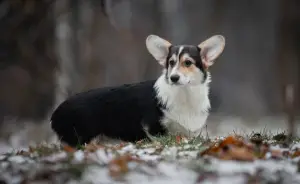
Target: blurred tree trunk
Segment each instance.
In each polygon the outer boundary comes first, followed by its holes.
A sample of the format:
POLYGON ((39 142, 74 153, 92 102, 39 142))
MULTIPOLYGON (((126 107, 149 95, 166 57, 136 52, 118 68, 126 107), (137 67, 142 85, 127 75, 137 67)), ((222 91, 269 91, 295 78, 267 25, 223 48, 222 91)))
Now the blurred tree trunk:
POLYGON ((72 37, 70 44, 72 52, 73 63, 74 65, 73 71, 71 76, 72 84, 71 82, 72 94, 77 93, 81 91, 82 89, 83 81, 83 66, 84 64, 81 59, 80 38, 79 32, 81 31, 82 23, 81 25, 80 19, 81 13, 84 7, 81 6, 82 4, 80 0, 70 0, 69 3, 70 3, 71 15, 71 39, 72 37))
POLYGON ((281 17, 280 21, 279 42, 280 48, 278 52, 278 65, 279 81, 281 84, 282 98, 283 110, 287 115, 288 126, 290 135, 294 135, 296 132, 294 123, 296 114, 300 113, 299 112, 299 88, 300 80, 299 76, 300 68, 300 56, 299 52, 300 48, 300 36, 299 38, 300 30, 300 13, 298 9, 300 4, 300 2, 296 0, 291 0, 287 1, 281 0, 281 17))
MULTIPOLYGON (((152 1, 151 6, 148 6, 151 11, 150 17, 151 17, 154 22, 153 26, 152 27, 153 32, 148 34, 157 34, 160 32, 162 32, 162 20, 164 8, 162 5, 162 4, 161 0, 153 0, 153 3, 152 1)), ((159 65, 155 59, 153 58, 150 59, 152 60, 145 61, 145 65, 144 63, 145 68, 145 72, 143 76, 144 79, 153 79, 157 78, 156 74, 160 74, 159 73, 161 69, 159 65)), ((141 38, 141 43, 144 45, 141 45, 141 49, 142 47, 145 51, 144 54, 149 54, 146 48, 145 44, 146 36, 145 36, 141 38)), ((157 36, 162 36, 163 38, 163 35, 159 35, 157 36)))
POLYGON ((158 34, 162 31, 161 28, 161 12, 160 5, 159 1, 155 0, 148 0, 142 1, 136 0, 132 0, 130 5, 132 14, 131 16, 130 23, 131 43, 133 44, 135 55, 137 61, 134 67, 137 67, 135 68, 137 75, 136 82, 143 80, 152 79, 156 78, 159 72, 160 72, 160 68, 157 63, 153 58, 148 52, 145 43, 146 37, 150 34, 158 34))
POLYGON ((54 89, 54 70, 57 65, 57 61, 54 51, 54 32, 55 22, 53 14, 53 0, 41 0, 13 1, 8 0, 0 2, 3 9, 0 21, 1 25, 0 34, 0 100, 1 107, 0 111, 0 116, 16 116, 21 119, 26 118, 37 120, 42 120, 46 115, 50 106, 52 106, 54 97, 53 93, 54 89))
POLYGON ((69 0, 61 0, 55 2, 55 10, 56 32, 56 51, 59 62, 59 65, 56 72, 56 88, 55 95, 56 99, 54 108, 60 104, 65 98, 71 94, 73 90, 72 87, 72 82, 73 84, 72 77, 74 70, 74 57, 71 48, 72 33, 71 26, 71 18, 72 14, 70 13, 71 9, 70 7, 69 0))
POLYGON ((105 85, 106 81, 107 64, 104 59, 99 59, 98 54, 102 52, 97 46, 97 41, 98 41, 97 37, 100 32, 100 29, 107 29, 107 25, 105 26, 101 23, 107 22, 107 18, 102 10, 104 7, 95 2, 91 3, 86 2, 86 11, 90 11, 89 17, 86 17, 83 21, 89 20, 86 26, 90 27, 86 29, 84 36, 82 34, 82 51, 83 59, 82 59, 86 66, 86 70, 84 80, 84 90, 105 85))
POLYGON ((57 73, 57 87, 56 93, 57 103, 59 103, 63 100, 68 96, 81 91, 81 87, 82 83, 81 79, 82 77, 82 68, 80 56, 81 56, 79 47, 80 47, 79 37, 78 34, 80 25, 79 18, 80 15, 79 0, 73 0, 75 1, 67 0, 61 0, 55 2, 55 9, 56 31, 57 40, 56 44, 57 52, 59 59, 59 67, 57 73))
POLYGON ((190 26, 187 25, 187 21, 186 16, 189 10, 185 8, 184 0, 162 0, 161 3, 161 8, 160 10, 163 14, 163 19, 162 28, 164 32, 165 35, 175 44, 186 44, 185 41, 187 38, 189 34, 190 29, 189 31, 190 26))

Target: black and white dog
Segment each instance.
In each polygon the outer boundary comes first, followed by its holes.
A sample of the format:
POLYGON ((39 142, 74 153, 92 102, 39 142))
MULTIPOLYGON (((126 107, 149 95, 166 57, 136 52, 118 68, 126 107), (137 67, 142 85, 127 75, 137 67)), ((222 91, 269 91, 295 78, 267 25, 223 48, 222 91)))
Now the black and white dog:
POLYGON ((197 136, 200 132, 206 121, 210 107, 209 92, 210 75, 208 69, 222 52, 225 45, 225 40, 223 36, 219 35, 213 36, 200 44, 196 46, 190 45, 173 45, 167 41, 155 35, 149 35, 146 40, 146 46, 151 55, 163 66, 163 73, 158 79, 134 84, 127 84, 116 87, 107 87, 95 89, 72 96, 61 104, 53 113, 51 119, 51 126, 61 140, 63 142, 73 146, 80 144, 88 143, 95 138, 102 135, 110 138, 133 142, 147 137, 147 135, 162 135, 166 133, 176 134, 177 133, 187 136, 197 136))

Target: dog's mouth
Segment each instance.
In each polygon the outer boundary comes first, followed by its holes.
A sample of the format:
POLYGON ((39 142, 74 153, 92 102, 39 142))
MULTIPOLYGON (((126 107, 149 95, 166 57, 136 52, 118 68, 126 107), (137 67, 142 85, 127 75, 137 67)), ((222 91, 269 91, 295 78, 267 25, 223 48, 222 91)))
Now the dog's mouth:
POLYGON ((170 85, 175 86, 185 86, 191 84, 191 81, 188 81, 188 82, 184 84, 176 82, 177 83, 171 82, 169 83, 170 85))
POLYGON ((184 84, 176 83, 170 83, 170 85, 175 86, 182 86, 184 84))

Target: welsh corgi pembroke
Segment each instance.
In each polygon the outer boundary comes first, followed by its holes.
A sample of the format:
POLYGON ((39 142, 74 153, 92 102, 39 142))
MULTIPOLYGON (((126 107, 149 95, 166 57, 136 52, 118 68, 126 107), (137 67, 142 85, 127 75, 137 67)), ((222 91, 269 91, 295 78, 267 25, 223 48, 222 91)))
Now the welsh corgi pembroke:
POLYGON ((51 117, 51 126, 54 131, 62 142, 72 146, 88 143, 98 136, 103 136, 124 141, 133 142, 149 137, 149 135, 163 135, 168 133, 189 136, 198 136, 208 117, 210 108, 209 89, 209 84, 211 80, 209 69, 222 52, 225 46, 225 38, 220 35, 216 35, 209 38, 198 45, 173 45, 165 39, 155 35, 149 35, 146 39, 146 47, 150 53, 154 58, 163 68, 161 76, 156 80, 152 80, 131 84, 126 84, 114 87, 106 87, 95 89, 80 93, 70 97, 63 102, 56 108, 51 117))

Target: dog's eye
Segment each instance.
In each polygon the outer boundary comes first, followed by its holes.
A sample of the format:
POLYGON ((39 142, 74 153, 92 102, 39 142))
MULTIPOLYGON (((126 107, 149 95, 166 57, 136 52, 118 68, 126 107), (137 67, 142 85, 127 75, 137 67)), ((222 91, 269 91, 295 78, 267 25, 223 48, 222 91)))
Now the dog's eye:
POLYGON ((184 66, 189 67, 193 64, 192 63, 190 60, 186 60, 185 62, 184 60, 184 66))
POLYGON ((175 65, 175 61, 174 60, 170 60, 169 63, 171 67, 175 65))

